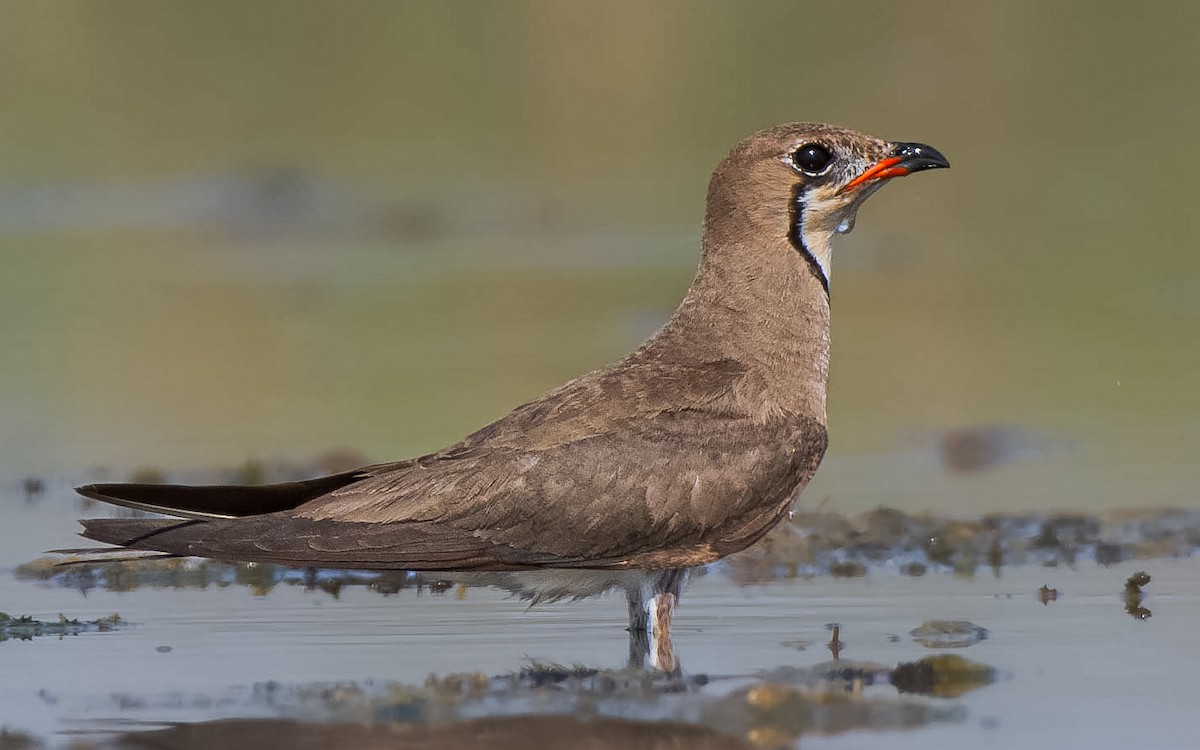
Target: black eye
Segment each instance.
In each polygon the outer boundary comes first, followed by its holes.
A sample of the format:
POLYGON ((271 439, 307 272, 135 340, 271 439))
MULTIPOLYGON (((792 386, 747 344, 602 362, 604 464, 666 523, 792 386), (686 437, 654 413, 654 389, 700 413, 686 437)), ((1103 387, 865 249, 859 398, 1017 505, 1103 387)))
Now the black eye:
POLYGON ((833 158, 829 150, 820 144, 811 143, 803 145, 793 152, 792 159, 795 166, 805 173, 811 176, 818 175, 828 168, 833 158))

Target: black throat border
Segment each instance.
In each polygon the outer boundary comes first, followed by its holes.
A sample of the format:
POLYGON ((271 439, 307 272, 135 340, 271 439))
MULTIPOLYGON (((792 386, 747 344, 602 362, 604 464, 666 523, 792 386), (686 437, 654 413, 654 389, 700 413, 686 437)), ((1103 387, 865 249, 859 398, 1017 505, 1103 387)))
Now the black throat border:
POLYGON ((802 230, 803 222, 804 201, 803 186, 798 184, 793 189, 789 218, 790 222, 788 237, 791 245, 807 262, 812 272, 820 282, 828 298, 830 294, 830 287, 829 280, 814 255, 804 243, 802 230))

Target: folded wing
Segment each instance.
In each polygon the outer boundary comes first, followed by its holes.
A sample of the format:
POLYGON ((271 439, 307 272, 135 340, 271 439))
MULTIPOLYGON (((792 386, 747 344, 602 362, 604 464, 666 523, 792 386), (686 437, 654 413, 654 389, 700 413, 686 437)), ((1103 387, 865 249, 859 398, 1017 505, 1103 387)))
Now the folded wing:
MULTIPOLYGON (((219 488, 205 488, 174 512, 209 513, 210 521, 153 521, 154 526, 128 526, 129 520, 86 521, 86 537, 135 549, 227 559, 358 568, 439 570, 547 567, 616 567, 703 562, 746 546, 772 525, 813 471, 825 448, 824 427, 812 420, 781 413, 765 418, 738 410, 741 368, 722 362, 681 373, 680 368, 623 368, 616 378, 607 370, 582 378, 524 406, 445 451, 404 462, 384 464, 341 475, 254 492, 240 488, 221 503, 198 498, 219 488), (261 514, 244 512, 250 507, 269 509, 261 514), (227 517, 212 517, 221 508, 227 517)), ((152 491, 141 495, 122 489, 124 504, 156 505, 152 491)), ((112 485, 87 488, 102 500, 113 493, 112 485)), ((189 493, 179 488, 168 491, 184 500, 189 493)))

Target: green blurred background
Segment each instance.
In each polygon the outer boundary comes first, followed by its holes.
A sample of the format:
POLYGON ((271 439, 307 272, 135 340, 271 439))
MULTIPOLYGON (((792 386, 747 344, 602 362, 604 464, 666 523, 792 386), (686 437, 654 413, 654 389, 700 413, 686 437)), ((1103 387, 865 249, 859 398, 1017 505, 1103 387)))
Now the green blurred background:
POLYGON ((38 473, 80 475, 105 466, 117 477, 149 465, 170 473, 260 460, 302 463, 342 447, 381 461, 437 448, 563 380, 622 355, 665 320, 693 274, 707 175, 729 146, 753 130, 785 120, 823 120, 941 148, 954 168, 900 182, 873 200, 835 257, 830 456, 805 500, 851 511, 879 504, 973 512, 1011 508, 1200 504, 1199 263, 1198 259, 1200 7, 1193 4, 1066 3, 550 2, 163 2, 3 1, 0 31, 0 475, 12 479, 38 473), (995 466, 950 472, 942 456, 947 430, 1001 430, 995 466))

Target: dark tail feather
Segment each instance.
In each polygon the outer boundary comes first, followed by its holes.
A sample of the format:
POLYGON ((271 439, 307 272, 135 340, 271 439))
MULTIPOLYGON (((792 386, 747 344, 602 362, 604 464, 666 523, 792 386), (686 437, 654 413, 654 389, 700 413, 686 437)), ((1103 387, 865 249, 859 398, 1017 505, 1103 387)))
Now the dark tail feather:
POLYGON ((156 552, 109 547, 93 547, 72 549, 50 550, 48 554, 63 554, 71 556, 75 559, 68 559, 54 563, 54 568, 61 568, 78 566, 128 562, 155 561, 170 559, 177 559, 184 556, 171 553, 156 552))
POLYGON ((117 505, 187 518, 235 518, 290 510, 310 500, 338 489, 359 480, 361 476, 357 471, 303 481, 259 486, 196 486, 141 484, 96 484, 77 487, 76 491, 86 497, 117 505))
MULTIPOLYGON (((122 551, 120 548, 110 546, 98 547, 92 547, 63 548, 47 550, 44 554, 53 554, 75 556, 96 556, 122 551)), ((166 556, 178 556, 168 553, 157 553, 166 556)))
POLYGON ((150 541, 154 536, 163 532, 197 524, 204 522, 199 520, 182 521, 166 519, 80 519, 84 529, 81 535, 88 539, 121 547, 131 550, 147 550, 160 551, 150 541))
POLYGON ((76 556, 80 559, 61 561, 55 566, 61 566, 182 557, 179 553, 160 550, 150 540, 159 533, 204 522, 199 520, 182 521, 165 519, 83 519, 79 522, 85 527, 81 535, 89 539, 115 546, 59 549, 52 550, 48 553, 76 556))

